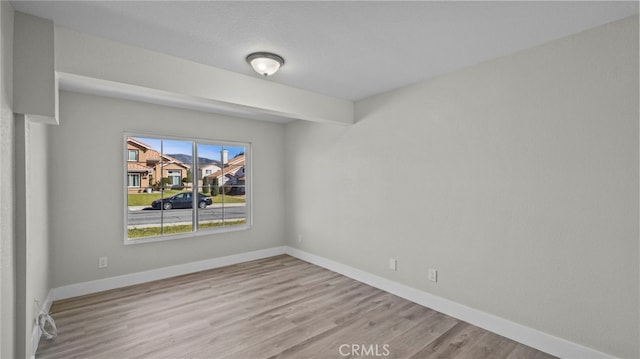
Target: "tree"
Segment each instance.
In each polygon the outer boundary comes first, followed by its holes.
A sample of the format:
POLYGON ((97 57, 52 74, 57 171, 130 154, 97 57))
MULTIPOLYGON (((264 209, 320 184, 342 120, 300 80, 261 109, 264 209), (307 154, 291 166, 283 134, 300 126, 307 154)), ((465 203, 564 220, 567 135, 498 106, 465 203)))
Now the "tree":
POLYGON ((217 196, 219 193, 219 185, 218 178, 216 177, 214 177, 212 186, 211 191, 211 195, 213 196, 217 196))
POLYGON ((210 187, 208 177, 204 177, 202 183, 202 193, 205 194, 209 193, 210 191, 210 187))
POLYGON ((187 176, 182 179, 183 184, 184 183, 192 183, 192 178, 193 178, 191 169, 188 169, 186 175, 187 176))

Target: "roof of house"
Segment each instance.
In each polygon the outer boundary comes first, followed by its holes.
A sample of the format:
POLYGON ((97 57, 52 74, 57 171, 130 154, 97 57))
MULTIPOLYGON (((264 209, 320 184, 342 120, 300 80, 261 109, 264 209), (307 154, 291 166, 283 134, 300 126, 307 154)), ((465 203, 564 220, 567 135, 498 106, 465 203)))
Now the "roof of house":
POLYGON ((152 149, 148 149, 148 150, 144 152, 147 154, 147 160, 152 159, 156 159, 159 161, 161 160, 162 156, 159 152, 152 149))
POLYGON ((242 168, 244 167, 244 163, 240 165, 235 165, 226 167, 206 176, 208 178, 212 179, 215 177, 220 177, 220 176, 229 174, 234 175, 242 168))
POLYGON ((245 161, 245 153, 238 155, 237 156, 233 158, 228 160, 228 165, 244 165, 245 161))
POLYGON ((145 166, 135 162, 127 162, 127 171, 130 172, 137 172, 141 173, 144 172, 152 172, 152 168, 145 166))
POLYGON ((142 148, 145 149, 145 154, 147 155, 147 159, 152 159, 163 160, 170 163, 175 163, 179 165, 188 169, 190 166, 177 159, 172 157, 165 154, 161 154, 161 153, 155 150, 150 146, 138 140, 131 137, 127 137, 127 142, 142 148))
POLYGON ((186 169, 190 169, 190 166, 186 164, 182 163, 184 162, 178 161, 177 160, 175 161, 163 162, 162 165, 162 167, 165 167, 169 165, 173 164, 177 165, 186 169))
POLYGON ((152 148, 148 145, 131 137, 127 137, 127 142, 138 146, 146 149, 150 149, 152 148))

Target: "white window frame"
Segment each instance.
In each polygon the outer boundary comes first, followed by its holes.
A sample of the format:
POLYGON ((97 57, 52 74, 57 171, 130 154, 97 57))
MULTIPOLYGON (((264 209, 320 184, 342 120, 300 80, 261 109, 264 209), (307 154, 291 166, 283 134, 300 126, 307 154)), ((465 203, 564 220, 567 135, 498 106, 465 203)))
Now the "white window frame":
MULTIPOLYGON (((249 142, 183 137, 136 132, 125 132, 123 136, 123 153, 124 183, 123 198, 124 216, 123 241, 125 245, 130 245, 171 240, 215 235, 216 234, 247 230, 253 228, 252 181, 252 144, 249 142), (198 196, 193 196, 194 205, 192 205, 193 217, 193 231, 191 232, 130 239, 128 237, 128 187, 128 179, 127 162, 129 162, 127 143, 127 137, 162 139, 163 140, 186 141, 192 141, 192 154, 194 159, 198 159, 197 148, 197 144, 210 145, 215 145, 231 147, 243 146, 245 150, 245 169, 250 175, 246 177, 245 184, 245 195, 246 219, 244 224, 226 226, 203 229, 198 229, 198 219, 197 212, 199 209, 196 203, 198 196)), ((193 192, 201 188, 196 184, 198 180, 194 178, 193 192)), ((197 166, 197 161, 194 161, 193 166, 197 166)))
POLYGON ((141 186, 141 177, 142 177, 140 173, 127 173, 127 188, 140 188, 141 186), (138 183, 137 187, 136 185, 131 186, 129 180, 129 176, 135 177, 136 175, 138 179, 137 181, 138 183))
POLYGON ((171 181, 170 185, 174 186, 181 185, 183 176, 182 178, 182 170, 167 170, 167 176, 171 181), (177 176, 173 173, 171 172, 179 172, 179 175, 177 176), (174 179, 177 178, 177 181, 174 179))
POLYGON ((139 162, 139 150, 132 149, 128 149, 127 154, 128 158, 128 162, 139 162), (131 159, 130 153, 135 152, 136 154, 135 159, 131 159))

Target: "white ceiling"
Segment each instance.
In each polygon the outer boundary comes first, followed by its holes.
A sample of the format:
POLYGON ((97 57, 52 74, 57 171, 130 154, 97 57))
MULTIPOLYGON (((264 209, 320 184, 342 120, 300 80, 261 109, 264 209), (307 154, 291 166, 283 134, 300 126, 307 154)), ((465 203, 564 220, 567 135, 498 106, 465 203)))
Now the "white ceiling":
POLYGON ((324 1, 302 2, 238 1, 234 2, 196 1, 133 2, 105 1, 11 1, 16 10, 51 19, 59 26, 191 60, 231 71, 256 76, 244 60, 247 54, 256 51, 271 51, 285 57, 286 63, 279 73, 267 80, 344 99, 355 100, 430 78, 481 62, 540 44, 638 13, 638 2, 589 1, 549 2, 333 2, 324 1))

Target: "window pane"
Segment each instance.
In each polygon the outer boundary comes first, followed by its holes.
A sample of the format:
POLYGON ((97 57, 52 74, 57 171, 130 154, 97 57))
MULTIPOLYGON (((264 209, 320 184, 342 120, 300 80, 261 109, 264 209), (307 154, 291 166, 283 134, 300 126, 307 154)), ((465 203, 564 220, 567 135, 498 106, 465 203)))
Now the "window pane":
POLYGON ((163 211, 163 219, 162 234, 171 234, 193 232, 193 224, 194 212, 192 204, 190 170, 191 172, 193 157, 192 141, 174 140, 166 140, 162 140, 163 160, 162 173, 166 183, 168 183, 170 189, 164 191, 165 197, 161 211, 163 211))
POLYGON ((131 161, 137 161, 138 159, 138 151, 136 150, 129 149, 128 152, 128 160, 131 161))
POLYGON ((222 215, 224 219, 225 226, 243 224, 247 224, 246 187, 246 160, 245 156, 246 150, 244 146, 227 146, 223 148, 223 161, 225 160, 224 156, 227 156, 227 160, 222 169, 223 174, 221 195, 224 206, 222 215))
POLYGON ((198 230, 242 224, 246 224, 245 181, 245 146, 239 146, 232 147, 213 144, 198 143, 197 147, 199 172, 202 179, 199 183, 201 194, 211 198, 212 205, 199 204, 205 208, 198 210, 198 230))
POLYGON ((162 211, 153 210, 152 203, 162 198, 163 194, 160 184, 160 169, 162 165, 161 146, 161 140, 150 138, 128 137, 127 142, 128 154, 127 174, 129 186, 138 181, 136 188, 129 188, 127 196, 127 224, 128 238, 139 238, 159 235, 162 231, 162 211), (133 152, 136 152, 135 161, 131 161, 133 152))
POLYGON ((140 174, 135 173, 132 173, 128 174, 128 187, 140 187, 140 174))
POLYGON ((199 173, 198 188, 199 195, 198 230, 204 230, 221 226, 223 224, 221 215, 222 205, 219 195, 219 178, 221 174, 222 163, 221 160, 221 153, 222 147, 218 145, 197 143, 198 162, 197 164, 199 173))
POLYGON ((137 161, 127 163, 129 185, 136 184, 137 188, 129 188, 127 197, 128 207, 127 219, 128 238, 134 238, 149 237, 176 233, 191 232, 193 228, 193 212, 190 199, 183 196, 174 199, 174 195, 185 192, 183 185, 183 173, 188 177, 187 172, 191 166, 191 141, 171 141, 153 138, 129 137, 126 142, 130 153, 133 146, 138 149, 137 161), (179 186, 172 189, 172 185, 179 186))

